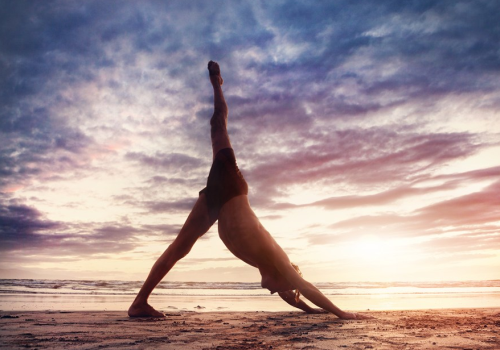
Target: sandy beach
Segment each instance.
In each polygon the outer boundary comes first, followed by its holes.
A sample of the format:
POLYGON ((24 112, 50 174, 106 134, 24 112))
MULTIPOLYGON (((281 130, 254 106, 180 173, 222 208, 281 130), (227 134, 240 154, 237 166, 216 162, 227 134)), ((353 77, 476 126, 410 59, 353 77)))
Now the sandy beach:
POLYGON ((126 316, 125 312, 59 312, 55 311, 19 312, 0 312, 0 347, 12 349, 20 348, 53 349, 96 349, 109 348, 132 349, 332 349, 340 348, 363 349, 500 349, 500 308, 483 309, 454 309, 432 310, 390 311, 368 312, 377 319, 360 321, 344 321, 328 314, 310 315, 298 312, 184 312, 168 313, 166 319, 133 319, 126 316))

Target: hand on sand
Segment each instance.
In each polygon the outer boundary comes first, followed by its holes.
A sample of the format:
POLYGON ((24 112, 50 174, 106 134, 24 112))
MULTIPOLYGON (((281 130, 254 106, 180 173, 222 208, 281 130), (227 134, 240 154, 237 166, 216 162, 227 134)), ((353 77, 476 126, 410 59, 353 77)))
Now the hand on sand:
POLYGON ((151 306, 149 304, 145 303, 146 304, 132 304, 129 309, 128 312, 129 317, 147 317, 162 318, 166 317, 164 314, 156 310, 151 306))
POLYGON ((209 61, 208 66, 209 73, 210 79, 213 85, 217 85, 217 84, 221 86, 223 85, 223 80, 220 73, 220 68, 217 62, 211 61, 209 61))
POLYGON ((375 319, 373 318, 375 317, 371 316, 357 313, 345 312, 344 312, 341 317, 339 317, 340 319, 347 320, 360 320, 375 319))

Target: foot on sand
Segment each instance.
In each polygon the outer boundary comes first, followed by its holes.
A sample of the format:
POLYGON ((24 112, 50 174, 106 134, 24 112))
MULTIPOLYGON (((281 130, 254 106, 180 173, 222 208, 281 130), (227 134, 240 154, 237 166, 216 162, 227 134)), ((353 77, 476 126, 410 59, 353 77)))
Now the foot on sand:
POLYGON ((217 62, 211 61, 209 61, 208 66, 209 74, 212 85, 223 85, 223 80, 220 73, 220 68, 217 62))
POLYGON ((128 312, 129 317, 166 317, 164 314, 154 309, 153 307, 146 303, 142 304, 132 304, 129 309, 128 312))

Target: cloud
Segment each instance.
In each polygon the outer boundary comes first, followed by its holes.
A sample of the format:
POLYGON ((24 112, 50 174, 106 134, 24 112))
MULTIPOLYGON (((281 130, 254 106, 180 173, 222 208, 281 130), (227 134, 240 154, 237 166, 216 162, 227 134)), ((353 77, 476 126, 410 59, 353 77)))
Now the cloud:
MULTIPOLYGON (((307 239, 310 245, 338 244, 349 241, 361 234, 368 232, 382 239, 398 239, 428 237, 425 241, 412 243, 412 247, 420 251, 422 255, 435 254, 470 254, 475 251, 500 249, 497 243, 499 229, 498 222, 500 218, 498 194, 500 184, 498 180, 479 191, 456 197, 419 208, 407 214, 400 214, 396 212, 384 212, 374 215, 357 216, 337 222, 323 229, 324 233, 320 233, 316 228, 313 233, 303 232, 302 237, 307 239)), ((481 180, 497 180, 500 175, 500 166, 477 170, 422 178, 414 182, 413 185, 420 185, 436 181, 449 180, 439 185, 422 187, 414 187, 404 186, 371 195, 332 197, 305 205, 275 204, 279 208, 295 208, 317 206, 330 210, 356 208, 367 205, 376 206, 386 205, 398 200, 410 200, 414 196, 420 195, 424 196, 439 191, 453 190, 481 180)), ((449 257, 442 260, 450 261, 455 258, 449 257)))
POLYGON ((76 256, 128 251, 141 244, 142 235, 164 233, 170 237, 179 226, 157 226, 158 217, 190 210, 208 175, 211 159, 209 120, 212 113, 212 98, 205 65, 209 59, 220 60, 225 81, 224 89, 230 112, 229 132, 242 172, 249 183, 251 203, 269 217, 283 217, 288 209, 308 206, 332 210, 370 206, 392 206, 393 211, 339 222, 316 236, 316 242, 327 242, 330 231, 338 234, 333 240, 342 239, 341 233, 363 227, 371 229, 383 227, 410 237, 427 236, 451 226, 471 232, 494 225, 497 203, 491 196, 496 187, 454 199, 450 193, 477 180, 497 181, 499 165, 491 160, 479 171, 444 174, 445 166, 481 154, 499 135, 497 119, 500 58, 498 52, 500 27, 496 2, 463 0, 452 2, 422 1, 417 2, 367 1, 343 1, 311 3, 306 1, 250 2, 236 5, 224 0, 218 6, 202 1, 133 3, 90 1, 84 3, 7 1, 0 15, 0 191, 6 196, 0 211, 5 251, 33 252, 37 248, 76 256), (91 208, 96 202, 109 209, 110 218, 105 224, 83 218, 81 223, 65 222, 52 213, 71 208, 62 198, 82 192, 72 209, 91 208), (439 192, 441 201, 404 214, 396 203, 413 198, 429 198, 439 192), (292 202, 290 194, 321 189, 322 198, 305 204, 292 202), (43 200, 28 202, 32 196, 43 200), (130 222, 119 221, 125 215, 130 222))
POLYGON ((358 196, 349 196, 333 197, 308 204, 304 206, 315 206, 322 207, 326 209, 343 209, 353 207, 376 205, 381 205, 395 202, 400 199, 405 199, 411 196, 422 195, 439 191, 453 189, 458 185, 454 183, 449 182, 444 184, 436 186, 431 186, 423 188, 418 188, 407 186, 403 186, 372 195, 358 196))
POLYGON ((473 249, 478 247, 496 249, 496 245, 489 244, 497 239, 498 231, 497 223, 500 218, 500 200, 496 194, 500 188, 500 182, 497 181, 480 191, 442 201, 417 209, 406 215, 393 212, 374 215, 366 215, 354 217, 334 223, 329 226, 329 233, 325 234, 314 233, 306 236, 311 244, 327 244, 351 239, 357 233, 369 233, 385 239, 392 239, 426 237, 431 241, 422 245, 434 246, 435 241, 435 247, 442 246, 442 242, 446 242, 456 240, 456 245, 464 249, 473 249))
POLYGON ((164 153, 158 152, 153 156, 149 156, 142 153, 134 152, 130 152, 125 155, 125 158, 136 161, 142 165, 140 166, 147 166, 156 169, 161 169, 169 174, 174 174, 179 173, 183 174, 188 173, 200 167, 203 163, 200 159, 183 154, 175 153, 166 154, 164 153))
POLYGON ((26 255, 52 255, 57 252, 58 257, 92 256, 114 254, 133 250, 141 246, 141 242, 137 237, 142 235, 153 236, 166 234, 170 236, 176 235, 180 229, 180 225, 156 225, 146 224, 139 227, 114 223, 63 223, 44 219, 42 214, 34 208, 23 204, 4 202, 0 207, 0 246, 4 254, 8 254, 8 258, 4 255, 2 260, 17 259, 13 254, 17 254, 22 251, 26 255))
POLYGON ((0 151, 0 186, 5 186, 10 183, 20 183, 24 184, 36 177, 48 177, 55 173, 66 173, 78 169, 83 169, 89 162, 88 148, 94 145, 93 140, 77 129, 59 124, 49 116, 48 110, 40 109, 32 111, 22 111, 8 115, 6 110, 0 121, 0 132, 3 136, 2 147, 0 151))
MULTIPOLYGON (((286 194, 286 188, 295 185, 317 183, 333 186, 348 183, 361 186, 381 184, 410 182, 419 175, 428 174, 431 170, 439 168, 451 160, 463 158, 476 152, 482 146, 475 143, 473 135, 465 133, 441 133, 419 134, 390 132, 389 130, 371 129, 373 130, 356 130, 338 131, 328 135, 320 135, 311 138, 315 144, 298 151, 283 153, 268 154, 261 160, 256 160, 256 164, 249 169, 242 169, 244 175, 259 193, 278 196, 286 194)), ((398 195, 394 192, 383 195, 388 197, 398 195)), ((271 207, 273 202, 267 202, 271 207)))
POLYGON ((174 224, 159 224, 157 225, 147 224, 142 226, 145 229, 149 231, 157 232, 161 232, 161 235, 176 236, 179 232, 182 227, 182 225, 174 224))
POLYGON ((158 213, 169 213, 182 211, 188 213, 193 207, 197 199, 198 198, 184 198, 184 199, 173 201, 167 202, 169 201, 147 201, 139 204, 141 204, 151 212, 158 213))
POLYGON ((416 214, 427 222, 429 226, 434 225, 437 227, 444 226, 477 225, 492 223, 496 222, 500 220, 500 196, 496 195, 500 192, 500 181, 498 181, 484 189, 484 190, 433 204, 418 210, 416 214))
POLYGON ((437 192, 452 190, 473 182, 484 179, 495 179, 500 177, 500 167, 489 168, 460 173, 434 176, 427 176, 421 177, 407 185, 394 188, 374 194, 366 195, 356 195, 332 197, 306 204, 298 205, 286 203, 275 203, 274 208, 295 208, 312 206, 313 207, 320 207, 331 210, 340 209, 352 208, 364 206, 378 206, 392 203, 399 200, 407 200, 411 197, 415 196, 431 194, 437 192), (448 180, 438 185, 428 185, 435 181, 441 181, 448 180))
POLYGON ((488 251, 488 256, 495 255, 490 252, 500 249, 500 245, 498 237, 498 227, 496 227, 497 232, 474 234, 472 235, 468 234, 456 235, 448 237, 440 237, 424 242, 415 244, 415 248, 419 249, 423 254, 430 255, 438 253, 446 253, 452 255, 455 253, 474 254, 480 255, 480 253, 476 253, 474 252, 488 251))
POLYGON ((0 238, 2 242, 1 247, 1 251, 6 251, 22 249, 26 247, 42 244, 44 238, 38 233, 44 231, 57 229, 62 227, 62 224, 54 221, 44 220, 40 212, 34 208, 21 204, 12 203, 7 203, 0 206, 0 238))
MULTIPOLYGON (((3 21, 3 26, 17 35, 3 35, 2 53, 12 72, 2 91, 13 96, 5 110, 3 132, 16 132, 24 143, 30 134, 44 135, 44 139, 31 145, 11 143, 16 150, 24 149, 24 158, 4 151, 2 164, 24 164, 30 161, 30 167, 18 170, 18 178, 14 180, 13 165, 3 170, 12 181, 23 182, 29 174, 42 174, 48 171, 39 165, 44 162, 60 163, 62 173, 81 165, 82 153, 94 143, 87 130, 69 125, 53 130, 62 121, 49 106, 49 102, 69 104, 77 102, 64 97, 62 87, 74 86, 79 78, 88 83, 127 62, 129 79, 147 76, 149 67, 176 81, 183 80, 181 89, 194 93, 177 104, 184 109, 200 100, 208 102, 198 111, 210 116, 209 92, 197 92, 204 64, 198 69, 183 69, 199 64, 192 52, 224 57, 231 114, 236 119, 229 124, 237 144, 251 152, 269 141, 277 142, 285 149, 295 149, 298 142, 291 138, 314 139, 315 133, 300 131, 313 129, 317 120, 330 120, 355 115, 366 115, 416 97, 435 100, 435 93, 477 91, 492 84, 477 84, 478 75, 472 80, 464 68, 473 64, 475 70, 494 65, 492 53, 496 27, 477 24, 478 17, 493 25, 488 1, 476 7, 466 1, 451 6, 429 2, 422 6, 402 5, 395 7, 392 2, 373 4, 364 1, 355 6, 347 2, 310 5, 302 2, 229 6, 216 10, 201 1, 189 9, 177 4, 157 4, 120 6, 116 3, 90 2, 80 7, 66 6, 56 2, 47 8, 25 3, 9 3, 11 16, 3 21), (48 157, 58 146, 79 154, 80 163, 73 156, 48 157), (387 60, 395 63, 390 74, 375 74, 387 60), (150 55, 150 67, 138 64, 138 55, 143 52, 150 55), (475 59, 463 53, 464 46, 456 45, 456 39, 466 36, 466 49, 475 59), (400 97, 386 102, 387 90, 400 97), (281 135, 285 132, 292 136, 282 141, 272 135, 281 135), (28 113, 34 103, 40 104, 39 112, 28 113), (359 61, 362 53, 366 62, 360 66, 351 65, 359 61), (246 70, 257 76, 252 80, 246 80, 246 70), (31 94, 15 93, 24 89, 29 85, 31 94), (110 11, 116 14, 111 21, 104 14, 110 11), (309 104, 314 116, 308 114, 304 103, 309 104), (344 90, 352 90, 353 81, 356 89, 347 95, 344 90), (15 110, 22 114, 14 119, 15 110), (187 18, 204 19, 190 22, 187 18), (446 67, 437 66, 446 60, 446 67), (30 59, 15 60, 16 56, 30 59), (243 59, 238 55, 248 53, 243 59)), ((112 75, 102 82, 115 94, 140 103, 118 79, 112 75)), ((180 122, 182 133, 195 144, 208 132, 186 120, 180 122)), ((156 88, 167 89, 171 97, 177 99, 182 93, 157 80, 156 88)), ((152 156, 132 150, 127 156, 145 162, 152 156)), ((166 153, 157 152, 155 161, 164 164, 166 153)), ((145 86, 156 79, 150 78, 140 83, 145 86)), ((185 163, 197 167, 192 158, 185 163)))

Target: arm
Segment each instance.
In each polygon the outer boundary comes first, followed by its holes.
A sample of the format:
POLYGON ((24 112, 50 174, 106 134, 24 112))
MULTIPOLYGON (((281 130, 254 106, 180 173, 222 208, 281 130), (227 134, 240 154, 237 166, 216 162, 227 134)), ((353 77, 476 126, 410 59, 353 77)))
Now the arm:
POLYGON ((298 289, 302 295, 317 306, 334 314, 341 319, 366 319, 370 317, 355 313, 345 312, 336 306, 312 284, 301 277, 291 265, 286 253, 278 246, 276 254, 275 266, 294 288, 298 289))
POLYGON ((304 311, 309 314, 313 314, 322 313, 323 310, 319 310, 311 308, 307 303, 300 299, 297 301, 295 298, 295 293, 292 291, 288 291, 284 292, 278 292, 279 296, 286 302, 290 305, 294 307, 298 308, 304 311))

